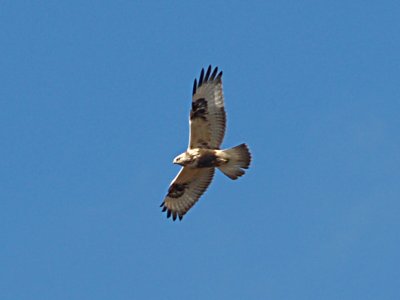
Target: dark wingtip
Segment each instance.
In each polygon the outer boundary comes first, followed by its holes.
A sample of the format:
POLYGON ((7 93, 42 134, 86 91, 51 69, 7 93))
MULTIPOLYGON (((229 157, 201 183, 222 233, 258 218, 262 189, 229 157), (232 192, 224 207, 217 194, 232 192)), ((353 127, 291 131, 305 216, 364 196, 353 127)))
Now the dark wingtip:
POLYGON ((206 74, 204 68, 201 69, 199 80, 197 82, 197 79, 194 80, 193 89, 192 95, 194 95, 199 87, 203 85, 201 84, 208 82, 210 79, 210 81, 217 80, 221 80, 223 72, 221 70, 218 74, 218 67, 215 67, 215 68, 212 72, 212 67, 210 64, 207 69, 206 74))
POLYGON ((179 215, 179 220, 180 222, 183 218, 183 215, 179 215))
POLYGON ((194 80, 193 89, 193 94, 192 92, 193 96, 196 92, 197 86, 197 79, 194 80))
POLYGON ((162 202, 160 206, 161 207, 163 207, 165 203, 166 202, 162 202))
POLYGON ((207 82, 211 73, 212 66, 210 64, 209 66, 206 73, 205 78, 205 82, 207 82))
POLYGON ((210 80, 214 80, 216 76, 218 71, 218 67, 216 67, 213 72, 210 78, 210 80))
POLYGON ((199 87, 202 85, 204 77, 204 69, 203 67, 200 74, 199 83, 199 87))
POLYGON ((171 216, 171 210, 168 210, 167 213, 167 218, 170 218, 171 216))

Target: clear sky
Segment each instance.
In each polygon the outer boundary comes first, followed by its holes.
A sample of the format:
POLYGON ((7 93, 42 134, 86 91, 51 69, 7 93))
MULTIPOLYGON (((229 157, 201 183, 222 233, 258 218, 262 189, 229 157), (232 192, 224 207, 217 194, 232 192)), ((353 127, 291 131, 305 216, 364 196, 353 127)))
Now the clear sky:
POLYGON ((400 299, 400 1, 111 1, 5 1, 0 7, 0 300, 126 299, 400 299), (219 172, 207 192, 181 222, 173 222, 161 213, 159 206, 179 169, 171 160, 186 149, 188 141, 188 118, 193 80, 209 63, 222 69, 228 123, 224 148, 247 142, 255 158, 247 174, 237 181, 232 181, 219 172))

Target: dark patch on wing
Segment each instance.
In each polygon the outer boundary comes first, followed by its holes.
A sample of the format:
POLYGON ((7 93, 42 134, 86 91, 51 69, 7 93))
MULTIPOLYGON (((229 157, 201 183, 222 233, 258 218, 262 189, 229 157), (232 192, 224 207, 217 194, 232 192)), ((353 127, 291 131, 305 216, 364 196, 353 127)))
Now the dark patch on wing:
POLYGON ((201 118, 205 120, 206 121, 207 120, 206 116, 207 112, 207 103, 206 99, 202 98, 200 98, 193 102, 192 103, 192 109, 190 115, 190 119, 201 118))
POLYGON ((181 197, 184 193, 187 186, 187 183, 180 184, 176 183, 174 184, 173 184, 169 187, 167 196, 171 198, 177 198, 181 197))
POLYGON ((200 148, 209 149, 210 147, 209 148, 209 144, 208 142, 203 140, 204 139, 199 139, 197 143, 198 144, 198 148, 200 148))
POLYGON ((212 153, 201 156, 198 162, 197 167, 200 168, 211 167, 215 167, 216 165, 217 160, 217 156, 215 154, 212 153))

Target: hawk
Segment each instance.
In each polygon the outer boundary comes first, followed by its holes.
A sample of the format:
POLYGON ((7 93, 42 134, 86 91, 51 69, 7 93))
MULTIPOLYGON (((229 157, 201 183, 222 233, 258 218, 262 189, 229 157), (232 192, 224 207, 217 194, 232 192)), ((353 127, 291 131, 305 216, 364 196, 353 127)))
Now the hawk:
POLYGON ((194 80, 192 99, 192 105, 190 113, 190 132, 189 143, 187 151, 174 158, 173 163, 183 166, 180 171, 170 184, 167 195, 161 205, 163 212, 167 211, 167 218, 171 217, 175 221, 178 217, 180 221, 194 204, 195 204, 211 183, 215 172, 216 167, 232 180, 236 180, 240 176, 244 175, 245 171, 249 166, 251 161, 251 155, 246 144, 241 144, 235 147, 221 151, 220 147, 224 137, 226 125, 226 115, 224 107, 224 98, 222 88, 222 71, 218 72, 218 66, 213 71, 210 64, 206 72, 202 69, 200 75, 199 80, 194 80))

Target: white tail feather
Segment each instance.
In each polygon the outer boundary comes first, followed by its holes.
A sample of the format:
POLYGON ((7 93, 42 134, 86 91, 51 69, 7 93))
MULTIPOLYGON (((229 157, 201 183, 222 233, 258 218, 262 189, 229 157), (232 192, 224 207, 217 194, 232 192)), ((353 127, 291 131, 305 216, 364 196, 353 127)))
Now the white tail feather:
POLYGON ((242 144, 235 147, 228 149, 222 151, 226 156, 229 161, 225 164, 218 167, 225 175, 234 180, 246 173, 243 169, 247 169, 249 167, 251 160, 251 155, 248 148, 246 144, 242 144))

